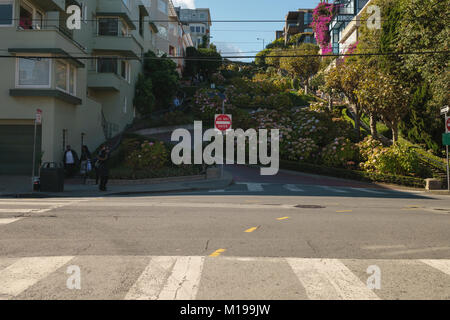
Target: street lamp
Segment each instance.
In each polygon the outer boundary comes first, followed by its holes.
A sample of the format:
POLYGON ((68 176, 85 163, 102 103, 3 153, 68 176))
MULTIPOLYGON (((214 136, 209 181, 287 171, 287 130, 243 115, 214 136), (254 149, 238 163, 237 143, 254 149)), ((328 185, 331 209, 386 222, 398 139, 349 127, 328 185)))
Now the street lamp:
POLYGON ((265 48, 265 39, 261 38, 257 38, 258 41, 262 41, 263 43, 263 51, 265 48))

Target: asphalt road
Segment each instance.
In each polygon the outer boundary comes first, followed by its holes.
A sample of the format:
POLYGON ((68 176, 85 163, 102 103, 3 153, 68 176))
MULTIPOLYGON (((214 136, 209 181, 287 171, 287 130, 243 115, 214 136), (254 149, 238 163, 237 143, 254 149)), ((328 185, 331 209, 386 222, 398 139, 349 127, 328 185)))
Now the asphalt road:
POLYGON ((260 177, 256 168, 234 166, 227 169, 233 173, 236 183, 225 189, 206 192, 98 198, 0 199, 0 298, 17 299, 277 299, 450 299, 450 198, 412 190, 395 190, 357 182, 286 172, 274 177, 260 177), (81 289, 68 289, 67 284, 72 265, 80 269, 81 289), (381 289, 368 289, 369 267, 381 271, 381 289))

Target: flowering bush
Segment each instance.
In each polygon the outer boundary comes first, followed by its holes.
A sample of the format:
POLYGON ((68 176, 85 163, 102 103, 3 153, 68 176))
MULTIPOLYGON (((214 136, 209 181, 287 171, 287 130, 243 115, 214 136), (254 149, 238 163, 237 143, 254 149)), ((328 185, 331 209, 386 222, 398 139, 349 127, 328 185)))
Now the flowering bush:
MULTIPOLYGON (((194 112, 199 116, 201 120, 206 121, 213 121, 215 114, 222 113, 222 99, 218 96, 219 92, 218 90, 210 89, 199 89, 196 93, 194 97, 194 112)), ((233 107, 229 104, 225 105, 227 111, 231 111, 233 107)))
POLYGON ((342 137, 338 137, 332 142, 323 148, 321 154, 321 159, 323 163, 327 166, 332 167, 353 167, 358 157, 358 147, 354 144, 347 138, 342 137))
POLYGON ((300 138, 295 141, 288 141, 284 142, 281 146, 282 152, 281 156, 286 159, 296 161, 309 161, 313 160, 316 155, 319 148, 312 138, 300 138))
POLYGON ((328 54, 332 52, 331 43, 330 44, 329 23, 332 21, 334 6, 333 4, 321 2, 313 11, 313 20, 312 25, 316 38, 317 42, 321 48, 323 54, 328 54))
POLYGON ((224 76, 219 72, 215 73, 211 76, 211 81, 217 85, 224 85, 226 80, 224 76))
POLYGON ((127 164, 135 170, 142 169, 161 169, 167 163, 168 159, 168 152, 166 148, 162 142, 153 143, 153 142, 144 141, 141 145, 140 149, 135 150, 129 155, 127 160, 127 164))
POLYGON ((382 147, 381 143, 368 139, 360 143, 361 156, 364 161, 359 165, 362 169, 370 172, 374 172, 386 174, 403 175, 415 175, 419 174, 423 171, 420 165, 419 159, 416 153, 406 145, 398 143, 390 147, 382 147))

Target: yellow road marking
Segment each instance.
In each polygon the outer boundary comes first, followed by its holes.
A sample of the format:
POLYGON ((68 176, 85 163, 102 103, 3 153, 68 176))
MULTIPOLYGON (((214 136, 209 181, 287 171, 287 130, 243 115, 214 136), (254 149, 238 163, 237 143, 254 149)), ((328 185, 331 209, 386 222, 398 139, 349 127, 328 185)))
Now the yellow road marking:
POLYGON ((277 220, 285 220, 290 218, 288 217, 280 217, 282 218, 277 218, 277 220))
POLYGON ((220 255, 222 253, 226 251, 226 249, 219 249, 217 250, 210 255, 210 257, 216 257, 220 255))
POLYGON ((250 228, 244 231, 247 233, 250 233, 256 230, 257 229, 259 228, 257 227, 254 227, 250 228))
POLYGON ((354 212, 351 210, 339 210, 335 212, 339 213, 345 213, 354 212))

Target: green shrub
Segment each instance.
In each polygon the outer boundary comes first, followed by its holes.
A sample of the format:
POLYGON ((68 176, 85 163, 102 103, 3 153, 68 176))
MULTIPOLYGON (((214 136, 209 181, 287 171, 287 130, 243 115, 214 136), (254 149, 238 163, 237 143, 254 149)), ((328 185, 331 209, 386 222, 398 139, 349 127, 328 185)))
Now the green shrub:
POLYGON ((338 137, 332 142, 323 148, 321 154, 321 160, 326 166, 330 167, 339 168, 337 167, 349 168, 354 167, 358 158, 358 149, 356 145, 351 142, 348 138, 338 137))
POLYGON ((141 144, 140 149, 134 151, 128 156, 127 161, 128 165, 135 170, 144 169, 160 169, 166 165, 168 158, 168 153, 166 148, 162 142, 157 143, 145 141, 141 144))

